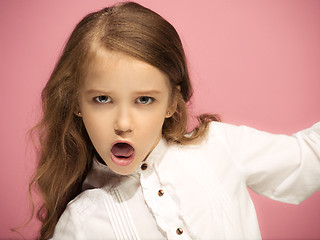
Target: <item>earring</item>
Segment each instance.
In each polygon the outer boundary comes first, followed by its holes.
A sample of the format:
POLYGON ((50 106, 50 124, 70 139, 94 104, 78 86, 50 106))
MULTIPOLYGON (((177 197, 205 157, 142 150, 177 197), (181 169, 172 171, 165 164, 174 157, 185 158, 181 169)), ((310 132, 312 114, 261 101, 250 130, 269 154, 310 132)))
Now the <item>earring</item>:
POLYGON ((169 117, 170 116, 170 112, 168 111, 167 113, 167 117, 169 117))
POLYGON ((79 110, 78 112, 78 116, 82 116, 82 114, 79 110))

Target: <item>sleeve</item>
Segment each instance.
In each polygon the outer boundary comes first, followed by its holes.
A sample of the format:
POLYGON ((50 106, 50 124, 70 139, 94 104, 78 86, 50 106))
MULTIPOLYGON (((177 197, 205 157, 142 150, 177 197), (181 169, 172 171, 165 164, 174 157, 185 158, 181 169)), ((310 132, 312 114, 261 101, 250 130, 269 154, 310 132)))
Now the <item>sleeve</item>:
POLYGON ((83 235, 81 230, 79 218, 76 213, 76 209, 70 208, 67 207, 66 209, 61 216, 55 228, 54 234, 51 240, 72 240, 83 239, 83 235))
POLYGON ((290 136, 272 134, 250 128, 243 126, 238 127, 233 125, 223 124, 223 128, 226 135, 226 139, 232 159, 243 175, 245 179, 247 186, 256 192, 272 199, 289 203, 298 204, 320 189, 320 121, 311 127, 290 136))
POLYGON ((109 218, 109 214, 106 210, 105 205, 106 192, 102 189, 97 188, 97 189, 86 190, 76 197, 74 200, 70 201, 65 210, 61 216, 55 228, 53 236, 51 239, 56 240, 79 240, 96 239, 94 240, 105 239, 107 235, 109 239, 115 239, 114 234, 113 227, 111 223, 109 218))

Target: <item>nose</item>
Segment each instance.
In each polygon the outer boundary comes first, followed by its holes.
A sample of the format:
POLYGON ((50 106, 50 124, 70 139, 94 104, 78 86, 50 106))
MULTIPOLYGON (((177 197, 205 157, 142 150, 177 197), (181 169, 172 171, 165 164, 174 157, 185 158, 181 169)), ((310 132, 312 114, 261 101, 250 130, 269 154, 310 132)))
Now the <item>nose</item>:
POLYGON ((116 134, 119 135, 124 135, 132 132, 133 130, 132 117, 130 111, 130 109, 126 106, 119 106, 115 117, 114 128, 116 134))

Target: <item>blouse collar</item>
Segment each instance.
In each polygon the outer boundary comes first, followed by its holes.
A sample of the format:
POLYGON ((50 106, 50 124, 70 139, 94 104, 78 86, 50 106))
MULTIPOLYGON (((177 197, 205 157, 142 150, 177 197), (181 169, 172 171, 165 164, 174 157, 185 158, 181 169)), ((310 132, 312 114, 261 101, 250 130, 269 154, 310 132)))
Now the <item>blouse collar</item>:
POLYGON ((145 160, 141 162, 139 167, 129 175, 133 175, 140 174, 143 172, 148 168, 150 172, 150 166, 152 170, 160 164, 161 160, 167 151, 168 145, 167 141, 163 138, 161 138, 157 145, 145 160))

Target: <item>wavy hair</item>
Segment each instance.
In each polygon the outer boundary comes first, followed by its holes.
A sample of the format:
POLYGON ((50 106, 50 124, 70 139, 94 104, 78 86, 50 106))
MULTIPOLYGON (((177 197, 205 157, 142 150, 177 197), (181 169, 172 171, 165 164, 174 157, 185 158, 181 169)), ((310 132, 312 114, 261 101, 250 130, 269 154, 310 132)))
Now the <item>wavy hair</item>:
POLYGON ((209 122, 219 120, 215 115, 206 114, 198 117, 199 125, 189 135, 187 131, 188 116, 186 106, 192 95, 192 90, 183 47, 178 34, 172 25, 156 13, 134 2, 125 2, 91 13, 85 17, 77 24, 65 46, 63 51, 41 95, 42 102, 43 116, 41 120, 34 129, 40 142, 39 159, 36 174, 29 187, 36 185, 39 190, 43 200, 43 204, 36 214, 42 223, 40 239, 46 239, 51 237, 57 222, 68 202, 80 193, 82 183, 91 168, 94 149, 81 119, 73 113, 77 107, 78 92, 84 78, 88 64, 96 47, 102 47, 109 50, 121 52, 153 65, 165 73, 170 78, 172 97, 177 98, 177 106, 176 111, 171 118, 167 118, 164 123, 162 132, 167 141, 182 144, 190 144, 200 139, 207 131, 209 122))

